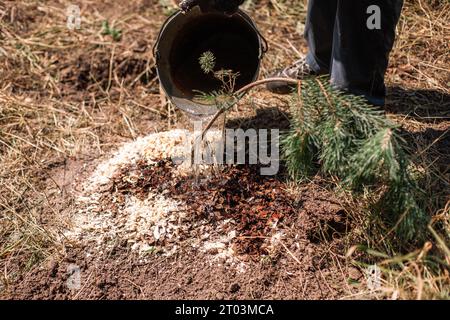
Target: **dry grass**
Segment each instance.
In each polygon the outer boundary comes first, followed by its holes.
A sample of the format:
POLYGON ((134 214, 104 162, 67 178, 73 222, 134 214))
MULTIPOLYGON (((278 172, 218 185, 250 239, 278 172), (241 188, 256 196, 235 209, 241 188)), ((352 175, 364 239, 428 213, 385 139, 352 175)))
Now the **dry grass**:
MULTIPOLYGON (((70 211, 72 194, 54 175, 68 161, 99 157, 120 142, 182 123, 180 114, 170 108, 160 96, 151 49, 158 30, 167 13, 174 9, 173 1, 135 0, 124 3, 117 1, 81 2, 82 29, 71 31, 66 28, 66 8, 72 1, 5 1, 0 4, 0 126, 0 256, 1 283, 5 285, 48 257, 64 253, 64 242, 58 230, 66 224, 63 212, 70 211), (106 19, 112 27, 122 30, 122 39, 118 42, 101 32, 102 24, 106 19)), ((384 233, 366 228, 370 221, 364 209, 364 201, 343 196, 343 203, 351 210, 355 225, 351 236, 349 264, 377 262, 383 270, 383 290, 375 293, 362 291, 346 298, 364 297, 410 299, 450 298, 449 267, 450 259, 448 246, 450 242, 448 148, 450 121, 449 112, 449 35, 450 5, 446 0, 407 1, 399 29, 399 36, 392 57, 387 79, 389 86, 403 88, 391 90, 387 114, 401 125, 410 144, 425 187, 434 197, 428 199, 428 211, 433 218, 428 241, 418 246, 406 248, 384 233), (356 242, 364 246, 351 247, 356 242)), ((305 1, 289 0, 249 1, 245 6, 258 23, 271 48, 263 63, 262 74, 267 75, 275 68, 291 63, 307 50, 301 35, 305 13, 305 1)), ((248 108, 287 107, 283 99, 258 90, 238 106, 234 115, 253 115, 255 110, 248 108)))
MULTIPOLYGON (((391 258, 382 261, 381 265, 385 270, 386 279, 385 286, 387 296, 408 299, 450 298, 450 253, 449 249, 450 237, 450 200, 449 183, 450 179, 449 166, 450 161, 448 143, 450 136, 450 96, 449 85, 450 81, 449 36, 450 3, 445 1, 406 1, 402 20, 398 29, 399 36, 391 58, 391 67, 388 76, 388 85, 403 88, 401 92, 391 91, 391 105, 397 105, 397 109, 390 116, 400 124, 405 131, 405 137, 409 143, 424 188, 427 192, 427 211, 433 216, 429 226, 430 236, 427 242, 407 255, 398 254, 394 256, 395 251, 390 252, 391 258), (432 138, 426 138, 427 134, 432 134, 432 138)), ((388 243, 395 248, 396 244, 388 243)))
POLYGON ((140 15, 117 16, 111 6, 101 4, 95 8, 83 7, 83 28, 79 31, 71 31, 66 28, 65 8, 71 2, 55 1, 10 1, 0 5, 1 80, 0 87, 0 178, 0 220, 1 228, 0 255, 2 270, 2 282, 7 283, 29 268, 52 254, 64 252, 58 229, 64 226, 60 211, 71 205, 71 194, 52 178, 54 169, 66 163, 67 159, 77 159, 90 155, 101 155, 119 142, 131 139, 148 131, 147 124, 165 117, 165 110, 151 107, 159 104, 159 90, 148 91, 146 85, 155 88, 156 78, 152 69, 153 59, 149 49, 142 53, 134 47, 150 47, 149 43, 137 44, 133 39, 149 40, 133 36, 145 29, 150 36, 156 32, 159 21, 151 21, 140 15), (101 34, 101 23, 105 20, 111 21, 117 26, 126 30, 124 38, 130 40, 116 43, 101 34), (108 70, 106 76, 102 73, 104 69, 108 70))

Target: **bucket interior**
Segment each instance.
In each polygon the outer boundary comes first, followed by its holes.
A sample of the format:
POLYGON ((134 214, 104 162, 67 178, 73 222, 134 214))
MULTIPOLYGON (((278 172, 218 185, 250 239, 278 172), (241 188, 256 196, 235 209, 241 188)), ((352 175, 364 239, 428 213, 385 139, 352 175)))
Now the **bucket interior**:
POLYGON ((253 26, 240 15, 228 16, 216 13, 198 14, 194 16, 180 15, 164 33, 160 43, 165 43, 160 51, 162 62, 159 73, 170 73, 167 76, 163 75, 162 79, 167 81, 162 83, 169 95, 186 99, 192 99, 201 92, 207 93, 221 89, 222 83, 211 74, 205 74, 199 65, 199 58, 205 52, 210 51, 214 54, 216 61, 215 71, 222 70, 231 70, 239 73, 235 86, 236 90, 254 81, 258 74, 260 46, 259 38, 253 26))

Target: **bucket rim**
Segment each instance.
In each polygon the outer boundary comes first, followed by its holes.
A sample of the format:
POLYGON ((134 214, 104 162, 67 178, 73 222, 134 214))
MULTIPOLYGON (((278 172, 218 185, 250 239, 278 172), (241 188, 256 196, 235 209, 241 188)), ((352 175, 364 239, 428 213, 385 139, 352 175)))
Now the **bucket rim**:
MULTIPOLYGON (((216 113, 218 109, 216 106, 199 103, 186 98, 177 97, 168 91, 167 83, 165 84, 161 77, 161 59, 159 51, 161 41, 168 26, 181 15, 186 14, 180 10, 178 10, 168 17, 160 29, 158 36, 153 48, 153 54, 154 56, 156 69, 161 89, 172 104, 193 118, 199 118, 201 119, 211 117, 216 113)), ((268 49, 268 44, 266 39, 262 36, 255 23, 249 15, 240 9, 233 15, 237 15, 255 32, 259 50, 258 59, 258 65, 252 81, 256 81, 259 75, 261 61, 268 49)), ((198 7, 191 10, 196 10, 201 11, 198 7)))
MULTIPOLYGON (((247 13, 240 9, 234 14, 235 14, 240 16, 249 23, 258 34, 258 40, 260 44, 260 54, 259 59, 261 60, 267 51, 268 53, 269 47, 268 42, 258 29, 256 24, 247 13)), ((159 56, 158 47, 163 34, 166 28, 177 16, 181 14, 186 14, 182 10, 178 9, 168 17, 163 24, 158 34, 158 36, 152 49, 153 57, 155 58, 155 62, 158 62, 159 56)))

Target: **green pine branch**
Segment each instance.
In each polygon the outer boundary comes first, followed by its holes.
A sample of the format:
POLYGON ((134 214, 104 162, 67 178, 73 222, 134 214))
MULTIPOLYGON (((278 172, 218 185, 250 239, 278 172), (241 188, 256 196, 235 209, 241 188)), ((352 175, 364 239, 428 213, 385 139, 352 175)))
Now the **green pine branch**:
MULTIPOLYGON (((290 131, 283 137, 282 149, 288 172, 294 179, 300 180, 320 171, 324 174, 337 176, 345 187, 353 191, 355 195, 364 190, 368 190, 377 193, 382 190, 379 201, 372 206, 372 212, 380 217, 396 235, 407 240, 420 239, 425 232, 428 220, 426 214, 421 205, 423 194, 410 172, 411 162, 405 150, 402 139, 397 133, 397 127, 385 116, 383 112, 368 104, 364 98, 345 94, 332 88, 327 77, 312 77, 304 80, 286 79, 290 83, 298 86, 291 98, 292 121, 290 131)), ((272 81, 283 80, 275 78, 257 81, 235 92, 234 89, 235 81, 239 74, 224 70, 214 71, 215 63, 215 56, 208 50, 199 59, 200 66, 205 73, 210 73, 224 84, 220 91, 199 95, 203 100, 213 102, 219 110, 203 131, 201 138, 215 121, 240 99, 243 93, 259 85, 272 81)))
POLYGON ((332 88, 326 78, 310 78, 303 81, 300 90, 292 95, 291 106, 293 116, 292 128, 283 139, 283 150, 289 174, 296 179, 302 179, 317 171, 317 166, 322 173, 339 177, 343 185, 357 193, 363 189, 376 190, 384 190, 378 202, 372 209, 382 215, 399 237, 411 240, 420 238, 426 227, 426 214, 419 204, 423 194, 410 174, 411 161, 404 150, 403 141, 397 134, 395 125, 388 120, 382 112, 371 106, 362 98, 342 93, 332 88))

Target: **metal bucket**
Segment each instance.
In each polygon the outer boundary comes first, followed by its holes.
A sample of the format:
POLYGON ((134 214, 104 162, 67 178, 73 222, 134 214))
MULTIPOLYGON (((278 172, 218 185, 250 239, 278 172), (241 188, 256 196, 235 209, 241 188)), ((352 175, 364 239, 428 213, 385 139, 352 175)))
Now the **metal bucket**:
POLYGON ((213 115, 217 110, 215 106, 200 103, 195 98, 200 92, 209 93, 222 87, 222 83, 211 74, 205 74, 199 64, 199 58, 205 51, 211 51, 216 59, 216 70, 231 70, 239 73, 235 87, 235 91, 256 80, 258 76, 261 60, 267 49, 267 44, 265 40, 260 34, 250 17, 242 11, 230 16, 217 12, 203 12, 196 7, 186 14, 179 11, 168 18, 161 30, 154 49, 157 71, 161 86, 172 103, 192 116, 197 117, 203 117, 213 115))

